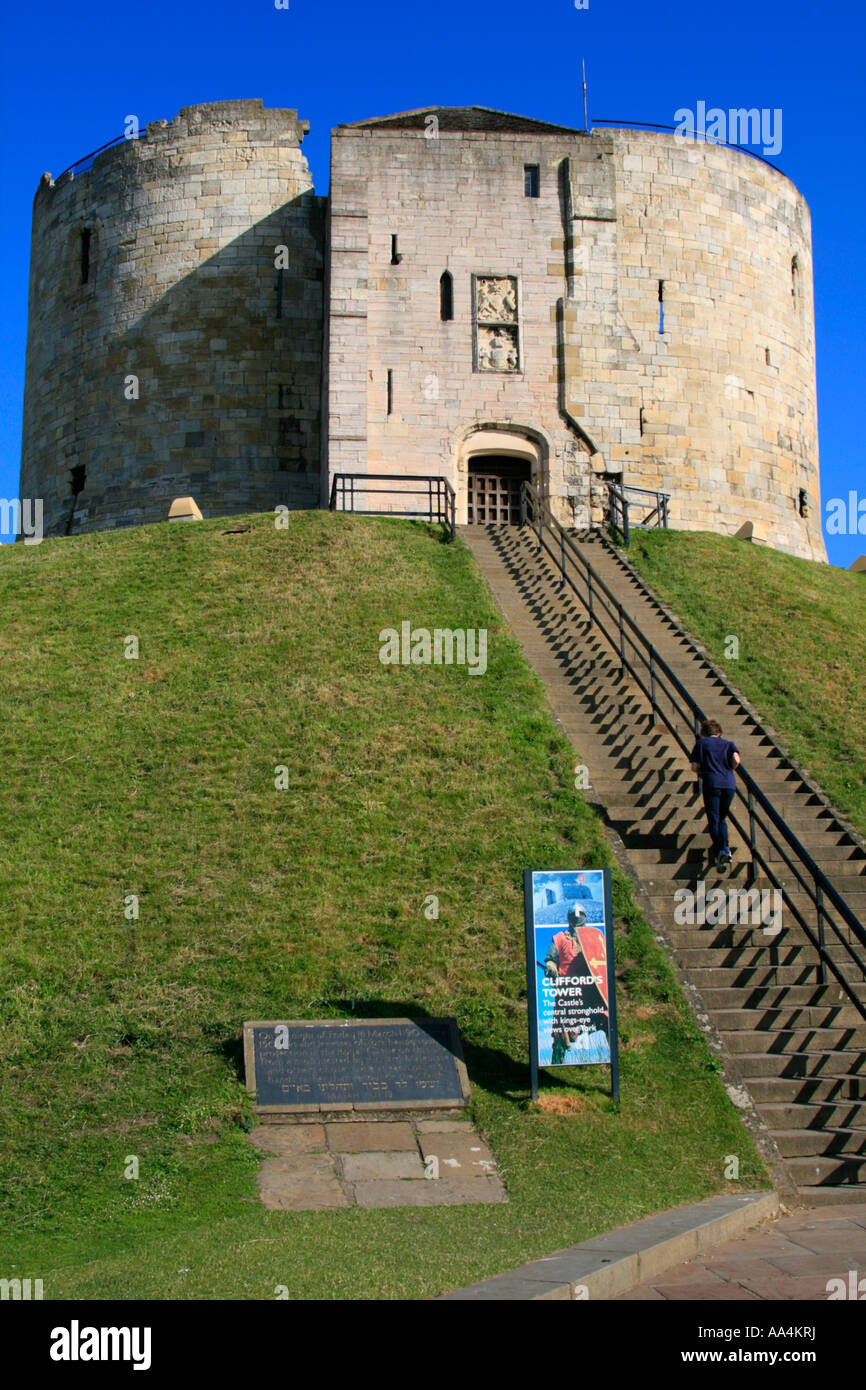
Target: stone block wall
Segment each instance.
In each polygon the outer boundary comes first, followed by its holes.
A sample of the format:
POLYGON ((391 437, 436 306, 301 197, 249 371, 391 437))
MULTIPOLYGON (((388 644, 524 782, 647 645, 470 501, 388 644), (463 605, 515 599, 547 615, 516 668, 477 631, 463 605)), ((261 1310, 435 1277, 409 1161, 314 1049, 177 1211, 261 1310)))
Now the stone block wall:
POLYGON ((615 129, 584 133, 482 108, 436 108, 337 128, 333 133, 330 197, 317 199, 300 146, 306 126, 295 113, 244 100, 193 107, 102 153, 85 174, 44 180, 35 198, 21 497, 43 497, 49 535, 164 519, 174 496, 193 494, 205 516, 325 504, 336 472, 436 475, 456 487, 459 520, 466 520, 469 469, 487 453, 521 458, 561 519, 581 526, 600 521, 607 479, 671 493, 671 525, 731 533, 750 520, 757 539, 795 554, 824 560, 818 462, 810 220, 806 202, 784 175, 739 151, 659 134, 615 129), (450 276, 451 317, 441 311, 442 274, 450 276))
POLYGON ((606 478, 671 493, 671 525, 733 533, 752 520, 757 539, 794 554, 824 560, 818 468, 810 226, 806 202, 785 176, 736 149, 678 142, 673 135, 625 131, 528 130, 525 122, 497 129, 441 128, 431 139, 428 122, 411 114, 336 129, 332 144, 328 469, 446 476, 458 492, 458 519, 466 519, 466 477, 474 432, 508 431, 531 444, 536 476, 563 520, 599 521, 606 478), (502 373, 478 368, 475 287, 479 275, 514 281, 518 303, 519 365, 502 373), (453 276, 453 319, 440 318, 440 277, 445 270, 453 276), (538 197, 525 197, 524 167, 538 166, 538 197), (665 322, 660 333, 660 282, 665 322))
POLYGON ((53 182, 45 176, 34 203, 21 496, 43 496, 47 535, 164 520, 173 497, 192 493, 206 518, 288 505, 317 505, 320 479, 324 201, 316 198, 300 145, 306 127, 292 110, 264 110, 260 101, 237 101, 185 108, 172 123, 155 123, 137 140, 124 141, 97 157, 90 171, 53 182), (287 246, 288 264, 278 271, 276 246, 287 246))

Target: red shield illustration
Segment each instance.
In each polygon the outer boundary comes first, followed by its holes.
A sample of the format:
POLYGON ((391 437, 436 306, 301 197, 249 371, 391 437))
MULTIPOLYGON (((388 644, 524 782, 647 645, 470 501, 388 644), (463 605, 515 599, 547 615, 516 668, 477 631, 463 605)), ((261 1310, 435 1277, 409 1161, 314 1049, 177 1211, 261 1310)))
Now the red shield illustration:
POLYGON ((581 948, 591 973, 599 979, 599 988, 605 1001, 605 1006, 609 1008, 607 965, 604 933, 600 928, 588 925, 578 928, 577 933, 581 948))

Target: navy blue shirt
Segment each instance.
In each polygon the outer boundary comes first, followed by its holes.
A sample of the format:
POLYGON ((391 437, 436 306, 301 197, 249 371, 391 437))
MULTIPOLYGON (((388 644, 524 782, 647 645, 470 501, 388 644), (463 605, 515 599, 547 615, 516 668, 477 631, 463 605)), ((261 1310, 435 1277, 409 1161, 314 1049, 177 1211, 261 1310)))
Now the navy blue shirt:
POLYGON ((738 751, 733 743, 721 737, 708 737, 698 739, 690 755, 690 762, 700 765, 700 772, 705 785, 715 788, 735 789, 736 782, 733 766, 733 754, 738 751))

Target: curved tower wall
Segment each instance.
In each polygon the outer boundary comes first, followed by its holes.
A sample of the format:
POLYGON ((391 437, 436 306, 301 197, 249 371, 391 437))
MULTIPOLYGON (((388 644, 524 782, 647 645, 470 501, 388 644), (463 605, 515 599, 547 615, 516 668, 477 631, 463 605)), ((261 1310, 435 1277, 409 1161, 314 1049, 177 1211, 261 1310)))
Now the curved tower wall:
POLYGON ((307 127, 292 110, 264 110, 260 101, 237 101, 185 108, 173 122, 148 125, 146 136, 121 143, 98 156, 89 172, 53 183, 44 176, 34 203, 21 495, 43 497, 46 535, 165 520, 172 498, 192 493, 206 518, 288 505, 316 506, 319 492, 322 349, 323 212, 299 146, 307 127), (288 265, 277 271, 275 247, 286 246, 288 265))
POLYGON ((757 160, 728 147, 677 142, 674 136, 615 130, 612 134, 617 183, 617 283, 620 314, 636 340, 641 367, 632 406, 638 413, 636 439, 621 443, 624 476, 642 487, 661 487, 674 496, 673 525, 689 529, 736 530, 740 521, 753 521, 756 535, 774 547, 812 559, 826 560, 822 531, 818 449, 813 287, 810 215, 805 199, 785 176, 757 160), (658 282, 663 282, 664 333, 659 333, 658 282))
POLYGON ((491 453, 497 429, 525 439, 537 458, 535 469, 559 516, 578 525, 601 521, 606 478, 671 493, 670 525, 732 534, 751 521, 756 540, 807 558, 825 560, 819 491, 810 220, 805 199, 782 173, 735 149, 628 130, 569 131, 475 108, 443 110, 437 137, 428 139, 429 112, 403 113, 336 129, 332 142, 328 447, 330 472, 442 473, 458 491, 458 519, 466 519, 474 430, 483 431, 491 453), (486 370, 477 355, 475 295, 479 276, 512 288, 509 337, 518 347, 509 370, 486 370), (445 271, 451 278, 451 315, 440 314, 440 282, 445 271), (537 171, 536 196, 526 196, 526 168, 537 171), (659 281, 665 320, 660 328, 659 281))
POLYGON ((295 114, 244 101, 193 107, 100 155, 88 173, 42 184, 35 199, 21 496, 43 498, 48 534, 163 520, 173 497, 193 494, 206 516, 290 506, 316 506, 334 471, 442 474, 457 488, 459 515, 466 516, 467 462, 476 430, 509 432, 531 442, 540 481, 564 520, 600 519, 604 477, 671 493, 671 525, 733 533, 747 520, 764 543, 808 558, 825 559, 819 487, 810 221, 806 201, 784 175, 739 151, 658 133, 600 129, 588 135, 477 108, 444 109, 439 138, 429 139, 424 111, 338 128, 332 141, 328 315, 323 302, 324 199, 316 199, 300 145, 306 127, 295 114), (520 354, 513 372, 478 370, 473 299, 478 276, 517 286, 520 354), (453 279, 453 315, 440 315, 440 280, 446 269, 453 279), (538 169, 537 198, 525 194, 525 166, 538 169), (275 267, 275 247, 287 247, 287 266, 275 267), (327 317, 328 363, 323 372, 323 324, 327 317), (328 463, 320 485, 323 429, 328 463))

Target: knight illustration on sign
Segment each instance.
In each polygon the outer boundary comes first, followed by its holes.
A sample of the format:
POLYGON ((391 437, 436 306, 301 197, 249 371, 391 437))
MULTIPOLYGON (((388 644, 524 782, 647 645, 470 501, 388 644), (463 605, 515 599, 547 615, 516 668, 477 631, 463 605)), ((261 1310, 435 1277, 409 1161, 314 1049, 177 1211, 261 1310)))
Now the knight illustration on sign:
POLYGON ((580 1034, 601 1030, 609 1037, 609 1014, 607 968, 604 933, 598 928, 587 925, 587 914, 581 905, 575 901, 568 910, 567 929, 555 933, 544 961, 545 976, 559 984, 555 996, 552 1026, 553 1047, 550 1065, 560 1065, 580 1034), (593 982, 575 987, 568 982, 591 977, 593 982))

